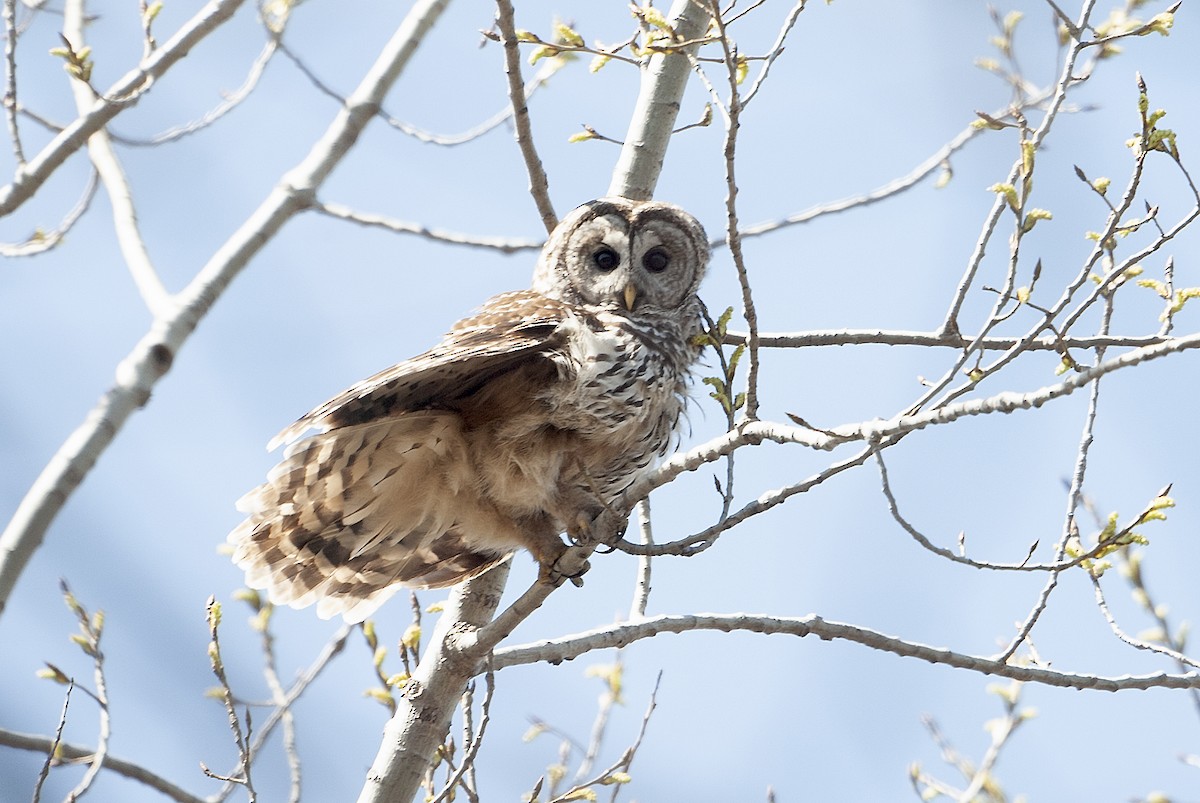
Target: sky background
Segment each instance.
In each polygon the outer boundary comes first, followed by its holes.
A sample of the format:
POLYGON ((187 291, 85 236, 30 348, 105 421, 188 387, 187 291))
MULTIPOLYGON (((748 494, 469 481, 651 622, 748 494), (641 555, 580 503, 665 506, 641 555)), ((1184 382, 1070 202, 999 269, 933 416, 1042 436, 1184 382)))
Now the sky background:
MULTIPOLYGON (((63 688, 33 677, 47 660, 84 679, 91 664, 66 638, 76 627, 58 592, 59 577, 108 618, 104 641, 115 755, 140 763, 198 795, 217 790, 197 766, 229 769, 236 757, 206 657, 205 599, 225 600, 224 653, 233 688, 250 700, 267 698, 257 638, 232 596, 242 577, 218 547, 240 518, 232 504, 275 463, 263 446, 286 423, 353 382, 432 345, 451 323, 496 292, 527 286, 535 256, 442 245, 307 214, 294 218, 233 283, 55 521, 0 621, 0 728, 50 735, 61 710, 63 688)), ((920 720, 929 714, 965 756, 978 760, 989 742, 983 724, 1002 711, 986 677, 833 641, 695 632, 642 641, 625 652, 625 704, 614 711, 600 765, 613 761, 634 737, 659 672, 658 705, 622 800, 763 800, 770 785, 779 800, 912 800, 907 770, 912 761, 957 784, 920 720)), ((987 5, 959 0, 865 3, 810 3, 742 126, 737 165, 742 223, 762 222, 873 189, 909 172, 967 126, 977 110, 1002 111, 1010 90, 972 62, 995 54, 987 5)), ((876 469, 869 463, 736 528, 699 557, 656 560, 649 613, 741 612, 820 616, 971 654, 994 655, 1035 603, 1043 575, 980 572, 926 553, 889 517, 876 469)), ((862 328, 932 330, 940 324, 994 198, 985 188, 1007 176, 1018 150, 1012 132, 986 132, 953 158, 953 180, 940 190, 930 180, 891 200, 745 242, 763 331, 862 328)), ((61 248, 33 259, 5 260, 0 276, 0 519, 6 520, 50 457, 92 407, 151 320, 119 255, 103 191, 61 248)), ((1035 411, 978 417, 912 434, 886 456, 902 512, 938 544, 952 548, 961 530, 974 557, 1016 563, 1036 539, 1044 561, 1060 534, 1087 399, 1080 392, 1035 411)), ((326 129, 338 106, 279 55, 250 99, 214 127, 161 148, 120 147, 147 246, 168 289, 180 290, 326 129)), ((1036 302, 1051 303, 1085 258, 1107 210, 1074 176, 1073 164, 1122 188, 1133 164, 1124 141, 1137 130, 1135 73, 1140 70, 1188 162, 1199 127, 1200 29, 1185 6, 1169 36, 1134 39, 1074 94, 1039 159, 1034 204, 1055 213, 1024 241, 1022 277, 1044 262, 1036 302)), ((1158 789, 1196 800, 1200 777, 1177 756, 1199 752, 1197 710, 1186 692, 1082 692, 1025 686, 1021 703, 1039 711, 1010 741, 996 771, 1006 789, 1034 800, 1131 800, 1158 789)), ((1177 624, 1200 611, 1195 354, 1185 353, 1104 378, 1086 491, 1103 511, 1132 517, 1169 482, 1180 505, 1147 529, 1146 581, 1177 624)), ((530 239, 544 236, 510 128, 449 149, 418 142, 375 120, 320 192, 321 199, 446 230, 530 239)), ((775 421, 792 412, 823 428, 897 414, 922 394, 918 377, 941 377, 954 351, 868 345, 763 353, 762 417, 775 421)), ((608 651, 560 665, 502 671, 479 769, 483 800, 516 800, 557 757, 556 738, 520 739, 534 716, 586 742, 601 686, 585 669, 614 660, 608 651)), ((426 130, 451 134, 469 129, 507 104, 501 47, 479 42, 494 13, 491 3, 453 3, 386 100, 388 113, 426 130)), ((582 59, 565 67, 531 101, 532 124, 559 214, 607 190, 618 147, 566 141, 583 123, 620 140, 639 85, 636 69, 614 62, 593 76, 582 59)), ((352 800, 376 751, 387 711, 361 694, 374 683, 369 651, 358 634, 296 706, 306 800, 352 800)), ((248 5, 111 126, 116 134, 144 138, 198 117, 240 84, 266 36, 248 5)), ((296 10, 285 40, 324 83, 348 94, 402 19, 406 3, 307 1, 296 10)), ((1175 670, 1167 661, 1120 645, 1097 610, 1087 576, 1067 572, 1032 638, 1054 669, 1111 675, 1175 670)), ((585 630, 627 615, 637 564, 631 556, 596 556, 583 589, 562 588, 509 639, 513 644, 585 630)), ((656 195, 694 212, 714 237, 724 229, 723 131, 718 124, 674 137, 656 195)), ((55 122, 74 118, 69 86, 55 57, 59 16, 41 13, 18 44, 20 100, 55 122)), ((851 455, 768 445, 738 453, 737 506, 851 455)), ((619 42, 634 30, 625 3, 520 2, 517 25, 548 36, 557 13, 590 41, 619 42)), ((720 511, 712 466, 654 494, 656 538, 667 541, 707 527, 720 511)), ((94 85, 109 86, 137 61, 141 46, 135 3, 93 5, 94 85)), ((0 231, 9 243, 56 224, 87 181, 87 158, 78 153, 0 231)), ((1059 60, 1049 6, 1031 0, 997 6, 1024 12, 1016 54, 1028 80, 1041 87, 1057 77, 1059 60)), ((274 617, 280 672, 286 682, 310 662, 339 625, 286 609, 274 617)), ((982 323, 1007 264, 1005 219, 959 321, 966 333, 982 323)), ((768 1, 731 29, 743 53, 765 54, 791 4, 768 1)), ((1191 208, 1177 169, 1152 158, 1144 195, 1172 223, 1191 208)), ((1054 384, 1055 354, 1027 356, 980 388, 980 396, 1054 384)), ((1162 302, 1148 290, 1128 286, 1118 294, 1115 332, 1153 334, 1162 302)), ((42 757, 0 748, 0 802, 29 800, 42 757)), ((701 295, 713 311, 741 303, 729 251, 717 248, 701 295)), ((1173 254, 1177 286, 1199 285, 1195 233, 1185 234, 1144 265, 1156 277, 1173 254)), ((698 383, 684 444, 697 444, 723 430, 724 417, 698 383)), ((1116 616, 1131 634, 1150 626, 1115 571, 1103 580, 1116 616)), ((287 775, 276 738, 255 777, 263 801, 285 799, 287 775)), ((94 789, 95 800, 161 800, 145 787, 105 772, 94 789)), ((64 738, 94 744, 95 704, 76 694, 64 738)), ((409 622, 403 598, 376 617, 382 643, 395 644, 409 622)), ((167 2, 155 28, 164 41, 200 4, 167 2)), ((700 118, 707 95, 694 79, 683 102, 680 124, 700 118)), ((44 800, 64 797, 83 770, 54 770, 44 800)), ((509 595, 528 587, 537 570, 526 554, 516 556, 509 595)), ((24 120, 26 154, 36 153, 50 135, 24 120)), ((1197 308, 1178 316, 1177 332, 1196 332, 1197 308)), ((1025 309, 1003 331, 1022 332, 1036 317, 1025 309)), ((12 175, 12 151, 2 148, 0 174, 12 175)), ((1121 4, 1098 2, 1094 22, 1121 4)))

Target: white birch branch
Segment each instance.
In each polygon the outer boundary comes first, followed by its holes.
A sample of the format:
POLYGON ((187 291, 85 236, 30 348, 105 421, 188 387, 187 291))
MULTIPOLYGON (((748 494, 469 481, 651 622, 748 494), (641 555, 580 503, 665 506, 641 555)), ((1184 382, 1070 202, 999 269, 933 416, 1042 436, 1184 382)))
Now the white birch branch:
POLYGON ((434 754, 445 738, 453 712, 467 684, 482 666, 480 656, 458 649, 459 640, 488 623, 497 608, 509 573, 510 561, 503 562, 454 589, 434 630, 424 655, 404 688, 395 713, 385 727, 381 744, 358 799, 359 803, 407 803, 416 797, 425 773, 433 764, 434 754))
POLYGON ((0 615, 25 565, 42 542, 48 526, 132 413, 148 401, 151 389, 168 370, 177 352, 233 279, 292 216, 308 207, 325 179, 345 157, 435 20, 449 0, 422 0, 415 5, 311 152, 294 168, 286 173, 259 207, 217 251, 184 290, 174 297, 176 308, 169 316, 158 318, 129 355, 117 367, 115 383, 60 448, 26 494, 0 538, 0 615))
POLYGON ((785 617, 739 613, 725 614, 702 613, 690 615, 660 615, 633 622, 612 624, 585 632, 496 650, 493 663, 495 669, 540 662, 558 663, 576 658, 593 650, 624 647, 636 641, 666 633, 680 633, 705 630, 746 631, 767 634, 786 634, 800 637, 815 636, 823 640, 837 639, 859 643, 872 649, 981 673, 1051 686, 1084 690, 1117 691, 1157 688, 1200 688, 1200 673, 1192 672, 1181 674, 1159 673, 1112 677, 1078 674, 1042 668, 1014 665, 986 657, 969 655, 901 639, 853 625, 826 620, 814 614, 802 617, 785 617))
MULTIPOLYGON (((690 55, 694 54, 699 45, 693 44, 676 53, 653 55, 641 75, 641 86, 621 152, 607 194, 638 200, 652 199, 663 164, 668 143, 674 128, 684 90, 691 71, 690 55)), ((700 0, 675 0, 669 13, 678 41, 696 41, 707 31, 710 19, 709 8, 700 0)))

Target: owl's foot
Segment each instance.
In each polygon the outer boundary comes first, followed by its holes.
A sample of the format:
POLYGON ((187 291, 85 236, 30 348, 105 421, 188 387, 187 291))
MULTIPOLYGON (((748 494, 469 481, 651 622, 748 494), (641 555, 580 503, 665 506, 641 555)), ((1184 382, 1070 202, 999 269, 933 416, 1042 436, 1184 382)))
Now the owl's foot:
POLYGON ((572 543, 578 545, 601 545, 607 548, 604 553, 613 551, 614 545, 624 534, 628 526, 629 519, 628 515, 622 516, 609 506, 602 509, 578 513, 574 527, 568 527, 567 534, 572 543))
POLYGON ((590 568, 590 562, 582 555, 582 551, 574 548, 566 548, 560 556, 551 564, 542 564, 540 575, 542 579, 557 587, 567 580, 577 587, 582 587, 584 583, 583 576, 590 568))
POLYGON ((564 544, 558 535, 547 534, 529 541, 526 545, 539 565, 539 581, 558 587, 565 580, 569 580, 576 586, 583 586, 582 576, 587 572, 589 566, 586 557, 582 557, 583 551, 564 544))

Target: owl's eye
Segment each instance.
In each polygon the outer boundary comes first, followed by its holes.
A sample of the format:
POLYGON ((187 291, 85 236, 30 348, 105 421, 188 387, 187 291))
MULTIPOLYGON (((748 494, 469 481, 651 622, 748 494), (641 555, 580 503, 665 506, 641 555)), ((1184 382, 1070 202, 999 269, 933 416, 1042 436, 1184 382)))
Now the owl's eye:
POLYGON ((650 272, 655 273, 659 273, 665 270, 668 266, 670 262, 669 254, 658 247, 647 252, 643 257, 642 263, 644 268, 650 272))
POLYGON ((619 255, 611 248, 603 247, 596 251, 592 256, 592 260, 596 268, 603 272, 607 272, 616 268, 620 261, 619 255))

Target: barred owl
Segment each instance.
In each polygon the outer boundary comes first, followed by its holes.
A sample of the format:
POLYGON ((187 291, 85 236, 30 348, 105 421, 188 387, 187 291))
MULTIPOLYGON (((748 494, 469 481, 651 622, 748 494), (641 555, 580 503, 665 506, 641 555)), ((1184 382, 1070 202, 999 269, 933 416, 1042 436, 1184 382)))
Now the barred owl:
POLYGON ((688 370, 699 354, 700 303, 696 294, 708 261, 708 242, 698 221, 675 205, 604 197, 575 209, 551 234, 537 262, 532 289, 500 294, 455 325, 437 346, 354 385, 285 428, 269 445, 290 444, 263 484, 239 499, 238 508, 249 516, 229 536, 234 559, 251 587, 267 590, 272 603, 301 607, 317 602, 317 615, 361 622, 399 588, 440 588, 475 575, 523 546, 548 574, 567 548, 559 534, 576 535, 667 450, 683 409, 688 370))

